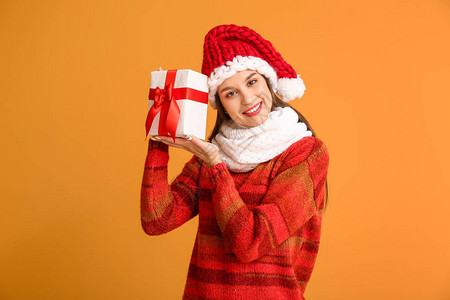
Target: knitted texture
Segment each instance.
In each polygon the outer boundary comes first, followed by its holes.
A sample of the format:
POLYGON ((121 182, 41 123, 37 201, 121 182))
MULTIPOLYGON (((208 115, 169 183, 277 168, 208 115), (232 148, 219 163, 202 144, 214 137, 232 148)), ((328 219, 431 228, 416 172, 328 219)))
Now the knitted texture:
POLYGON ((312 132, 308 130, 306 124, 300 121, 297 114, 291 107, 278 107, 269 113, 267 120, 263 123, 257 126, 248 128, 242 126, 231 120, 229 120, 223 123, 218 134, 213 138, 212 143, 218 146, 221 160, 227 165, 228 169, 234 172, 247 172, 253 169, 261 163, 268 161, 286 150, 290 145, 307 136, 312 136, 312 132))
POLYGON ((279 93, 284 101, 289 101, 302 96, 305 89, 302 79, 297 74, 291 65, 286 62, 282 57, 280 53, 276 51, 270 41, 263 39, 258 33, 247 27, 234 25, 221 25, 211 29, 205 37, 203 56, 202 73, 209 77, 208 83, 209 87, 209 99, 212 107, 216 109, 215 96, 218 87, 224 80, 245 69, 255 70, 269 79, 274 91, 279 93), (280 89, 277 83, 277 79, 285 79, 280 89))
POLYGON ((209 76, 215 68, 222 65, 231 60, 237 55, 246 56, 252 56, 261 58, 266 61, 277 71, 278 77, 289 78, 296 78, 297 74, 291 66, 285 62, 280 53, 276 51, 270 41, 264 39, 257 33, 248 27, 233 25, 231 24, 218 26, 210 30, 205 38, 204 49, 204 58, 202 68, 202 73, 209 76))
POLYGON ((223 162, 209 168, 202 160, 195 156, 186 164, 178 177, 169 185, 167 178, 168 149, 167 145, 150 140, 143 178, 141 196, 141 225, 148 235, 159 235, 177 228, 195 216, 199 215, 198 231, 193 249, 183 299, 304 299, 303 294, 312 272, 318 252, 324 203, 324 190, 329 158, 325 145, 316 137, 306 137, 292 145, 280 155, 262 164, 249 173, 231 173, 223 162))

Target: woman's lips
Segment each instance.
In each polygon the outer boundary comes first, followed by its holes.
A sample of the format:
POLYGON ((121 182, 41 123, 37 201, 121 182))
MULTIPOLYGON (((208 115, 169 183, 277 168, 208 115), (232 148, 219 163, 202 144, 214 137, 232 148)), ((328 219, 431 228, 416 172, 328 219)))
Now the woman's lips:
POLYGON ((243 114, 249 117, 251 117, 257 114, 261 111, 262 106, 262 102, 259 103, 245 111, 243 114), (255 109, 257 110, 250 113, 247 113, 247 112, 252 110, 256 108, 257 107, 259 108, 255 109))

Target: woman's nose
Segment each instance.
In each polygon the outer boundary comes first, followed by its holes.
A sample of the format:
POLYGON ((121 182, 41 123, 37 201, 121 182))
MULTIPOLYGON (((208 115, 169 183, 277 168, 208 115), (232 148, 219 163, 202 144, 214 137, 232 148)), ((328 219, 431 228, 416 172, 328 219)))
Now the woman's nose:
POLYGON ((242 91, 241 93, 242 97, 241 102, 244 104, 249 104, 253 103, 253 101, 254 95, 249 91, 242 91))

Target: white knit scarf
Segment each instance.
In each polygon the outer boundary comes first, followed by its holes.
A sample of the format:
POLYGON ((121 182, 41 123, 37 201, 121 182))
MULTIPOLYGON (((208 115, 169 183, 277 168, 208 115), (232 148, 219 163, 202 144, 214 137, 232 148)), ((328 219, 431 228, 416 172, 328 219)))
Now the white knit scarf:
POLYGON ((297 113, 291 107, 277 107, 275 110, 270 112, 265 122, 255 127, 244 127, 230 120, 223 123, 219 132, 211 142, 218 146, 221 160, 227 165, 228 169, 234 172, 247 172, 256 168, 259 164, 270 160, 283 152, 294 143, 307 136, 312 136, 312 132, 308 130, 306 124, 299 121, 297 113))

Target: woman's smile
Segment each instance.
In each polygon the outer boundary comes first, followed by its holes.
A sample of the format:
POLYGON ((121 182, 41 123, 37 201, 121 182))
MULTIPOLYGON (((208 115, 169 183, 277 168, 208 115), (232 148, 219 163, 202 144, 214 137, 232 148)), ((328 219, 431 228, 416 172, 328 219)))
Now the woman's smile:
POLYGON ((246 111, 242 113, 249 117, 251 117, 257 114, 261 111, 262 106, 262 102, 260 102, 254 106, 246 111))

